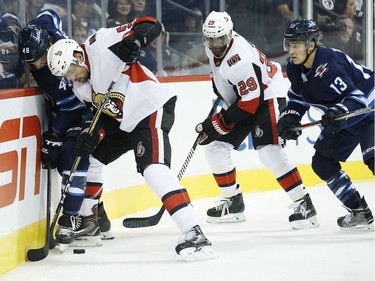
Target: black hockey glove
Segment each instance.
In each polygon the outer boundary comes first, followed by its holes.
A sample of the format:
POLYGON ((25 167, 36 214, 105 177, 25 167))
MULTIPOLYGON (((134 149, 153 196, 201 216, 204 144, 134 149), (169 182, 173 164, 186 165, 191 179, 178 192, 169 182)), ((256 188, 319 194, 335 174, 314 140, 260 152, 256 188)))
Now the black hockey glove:
POLYGON ((98 145, 104 137, 106 132, 102 129, 96 131, 91 134, 88 133, 88 129, 84 129, 81 133, 81 134, 77 136, 76 143, 76 155, 83 157, 84 156, 93 152, 98 145))
POLYGON ((226 135, 228 133, 232 130, 234 126, 232 125, 228 125, 225 121, 222 113, 220 111, 219 113, 214 115, 210 118, 208 118, 201 123, 198 124, 195 129, 197 133, 201 134, 201 135, 199 143, 201 145, 206 145, 217 139, 218 137, 222 135, 226 135))
POLYGON ((138 61, 141 51, 141 45, 139 41, 133 36, 129 36, 120 41, 118 48, 118 55, 120 59, 128 65, 130 65, 138 61))
POLYGON ((89 134, 88 131, 93 119, 93 116, 91 110, 87 109, 83 115, 82 118, 82 129, 81 134, 77 136, 76 141, 76 155, 81 156, 81 157, 88 154, 92 153, 100 142, 104 137, 105 133, 103 129, 99 129, 99 130, 95 128, 92 134, 89 134))
POLYGON ((47 168, 49 162, 50 164, 51 169, 52 169, 56 168, 58 163, 59 163, 59 156, 60 150, 63 144, 63 140, 62 137, 58 137, 50 131, 47 131, 43 133, 42 137, 43 141, 41 151, 41 159, 43 168, 47 168))
POLYGON ((329 108, 326 112, 322 117, 321 119, 321 123, 324 129, 325 130, 330 133, 333 134, 341 130, 344 125, 347 119, 335 120, 335 118, 341 115, 349 112, 348 108, 342 104, 337 104, 334 106, 329 108))
POLYGON ((295 126, 301 125, 300 120, 301 122, 301 118, 300 113, 296 111, 291 109, 286 109, 280 114, 279 119, 277 125, 278 134, 282 139, 287 140, 295 140, 302 134, 301 130, 296 131, 292 129, 295 126))

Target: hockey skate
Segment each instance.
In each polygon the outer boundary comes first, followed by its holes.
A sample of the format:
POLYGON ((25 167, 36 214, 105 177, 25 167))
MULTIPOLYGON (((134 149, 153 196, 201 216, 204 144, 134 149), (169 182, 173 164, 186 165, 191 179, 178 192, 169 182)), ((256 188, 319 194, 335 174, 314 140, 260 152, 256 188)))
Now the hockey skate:
POLYGON ((232 197, 221 200, 218 205, 214 207, 207 210, 207 222, 212 223, 225 223, 242 222, 246 220, 244 213, 245 207, 242 192, 232 197))
POLYGON ((111 240, 115 238, 110 230, 111 228, 111 223, 107 216, 106 211, 105 211, 103 202, 100 202, 98 208, 98 222, 100 229, 100 238, 103 240, 111 240))
POLYGON ((371 211, 368 206, 367 202, 365 200, 363 196, 360 202, 360 206, 356 209, 350 209, 343 205, 349 212, 346 216, 340 217, 338 218, 337 223, 340 228, 344 230, 361 230, 374 231, 374 219, 371 211))
POLYGON ((187 232, 180 237, 178 244, 175 249, 178 256, 185 260, 190 261, 198 261, 211 259, 215 257, 215 253, 212 249, 212 245, 210 241, 206 238, 201 229, 197 224, 196 226, 192 228, 187 232))
POLYGON ((58 222, 59 225, 56 231, 55 235, 56 241, 60 244, 71 244, 74 240, 74 229, 79 227, 77 226, 80 225, 80 218, 77 216, 71 216, 63 214, 59 219, 58 222))
POLYGON ((98 222, 96 218, 96 214, 84 217, 79 216, 80 224, 75 228, 74 233, 74 240, 70 245, 69 243, 69 247, 95 247, 102 246, 103 243, 100 237, 100 230, 98 222))
POLYGON ((293 214, 289 216, 289 221, 291 224, 293 229, 295 230, 319 227, 319 223, 316 218, 317 213, 314 207, 310 197, 308 193, 304 197, 290 205, 289 208, 294 208, 294 212, 293 214))

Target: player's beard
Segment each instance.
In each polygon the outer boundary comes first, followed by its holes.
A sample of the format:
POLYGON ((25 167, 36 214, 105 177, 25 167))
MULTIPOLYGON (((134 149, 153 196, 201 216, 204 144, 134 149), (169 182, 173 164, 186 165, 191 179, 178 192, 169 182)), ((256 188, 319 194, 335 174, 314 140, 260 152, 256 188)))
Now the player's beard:
POLYGON ((224 46, 223 46, 219 48, 210 48, 211 51, 215 57, 220 59, 221 58, 224 56, 227 48, 227 45, 226 45, 224 46))

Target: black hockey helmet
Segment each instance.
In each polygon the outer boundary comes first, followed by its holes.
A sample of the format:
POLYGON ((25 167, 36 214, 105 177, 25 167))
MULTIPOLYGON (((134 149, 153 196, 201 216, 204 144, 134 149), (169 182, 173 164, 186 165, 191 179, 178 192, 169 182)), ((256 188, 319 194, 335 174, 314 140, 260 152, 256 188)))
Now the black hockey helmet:
POLYGON ((301 19, 297 19, 292 22, 287 28, 284 35, 284 50, 286 50, 287 45, 287 41, 305 41, 306 43, 306 47, 309 47, 311 41, 314 40, 316 44, 319 42, 319 29, 317 25, 313 20, 301 19))
POLYGON ((29 25, 20 31, 19 38, 19 52, 21 60, 29 63, 34 62, 38 60, 46 53, 48 45, 49 40, 49 36, 47 30, 41 28, 41 27, 34 25, 29 25))

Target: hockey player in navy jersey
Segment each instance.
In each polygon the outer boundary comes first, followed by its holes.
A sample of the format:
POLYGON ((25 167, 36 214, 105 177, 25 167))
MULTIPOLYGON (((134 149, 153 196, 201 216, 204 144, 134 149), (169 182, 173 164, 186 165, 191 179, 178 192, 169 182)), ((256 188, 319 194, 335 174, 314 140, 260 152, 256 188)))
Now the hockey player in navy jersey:
POLYGON ((159 82, 152 72, 138 62, 141 50, 158 37, 161 31, 161 24, 155 19, 151 17, 136 18, 133 22, 112 28, 102 28, 90 37, 80 46, 73 40, 66 39, 57 41, 48 51, 48 66, 54 75, 67 77, 74 82, 74 92, 82 100, 92 103, 95 107, 99 108, 103 97, 114 78, 120 75, 110 94, 109 99, 100 115, 93 134, 81 133, 79 144, 80 150, 91 153, 104 164, 108 164, 128 151, 133 151, 137 165, 137 171, 142 174, 147 184, 162 201, 165 207, 180 230, 181 234, 175 250, 178 255, 186 260, 209 259, 215 257, 211 243, 202 232, 187 192, 170 169, 171 159, 171 148, 168 134, 174 122, 174 112, 176 97, 174 93, 159 82), (104 132, 104 138, 98 138, 98 131, 104 132))
POLYGON ((354 110, 374 106, 374 72, 353 60, 346 54, 338 50, 319 45, 319 31, 315 21, 299 19, 292 22, 285 32, 284 47, 291 57, 287 67, 287 74, 292 86, 288 93, 289 99, 288 106, 281 114, 278 123, 278 132, 281 137, 288 140, 297 139, 302 132, 293 130, 293 126, 299 125, 302 117, 311 105, 324 112, 321 122, 323 129, 314 146, 315 154, 312 159, 312 167, 314 171, 328 186, 349 212, 346 216, 338 218, 337 223, 342 229, 354 228, 373 230, 373 216, 365 200, 355 188, 350 178, 341 168, 340 161, 344 163, 359 143, 362 153, 363 161, 374 175, 374 113, 369 113, 344 120, 334 120, 337 116, 354 110))
MULTIPOLYGON (((42 156, 42 161, 45 166, 49 162, 52 168, 57 168, 62 177, 62 189, 69 175, 75 156, 74 148, 76 136, 80 133, 82 125, 82 119, 90 119, 91 112, 86 107, 73 93, 71 82, 67 79, 60 79, 52 74, 47 66, 47 50, 52 43, 66 38, 63 33, 59 16, 53 10, 45 10, 34 19, 20 32, 19 49, 20 58, 27 64, 33 77, 46 99, 51 115, 49 129, 43 133, 42 156)), ((82 159, 69 189, 63 205, 63 214, 58 221, 59 226, 56 232, 56 239, 58 243, 69 244, 77 237, 79 244, 83 244, 87 239, 90 245, 101 245, 102 243, 99 237, 99 230, 97 214, 99 209, 99 222, 102 239, 112 239, 113 237, 110 231, 110 222, 107 217, 102 204, 98 205, 98 200, 102 192, 102 164, 93 157, 86 155, 82 159)))
POLYGON ((261 162, 274 176, 280 185, 292 201, 291 207, 295 211, 289 218, 293 229, 317 227, 316 211, 309 195, 305 189, 297 167, 290 160, 282 146, 282 140, 278 138, 276 126, 279 107, 286 104, 286 95, 289 84, 288 80, 283 77, 280 65, 267 59, 263 53, 233 30, 233 24, 230 16, 225 12, 212 11, 208 16, 203 25, 204 44, 211 68, 214 84, 217 89, 216 94, 220 95, 224 103, 224 107, 219 113, 197 125, 196 130, 204 136, 199 144, 207 145, 205 151, 207 159, 212 171, 214 178, 224 194, 224 199, 216 206, 207 211, 207 221, 212 222, 239 222, 245 220, 244 211, 245 207, 243 199, 241 186, 237 183, 236 174, 236 169, 231 157, 232 149, 237 149, 246 137, 251 133, 254 146, 261 162))

